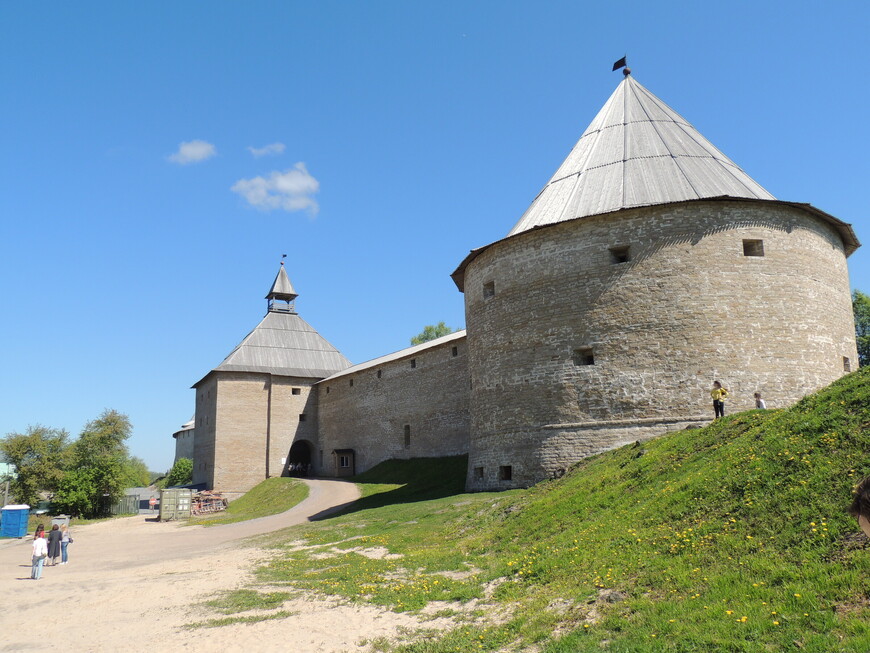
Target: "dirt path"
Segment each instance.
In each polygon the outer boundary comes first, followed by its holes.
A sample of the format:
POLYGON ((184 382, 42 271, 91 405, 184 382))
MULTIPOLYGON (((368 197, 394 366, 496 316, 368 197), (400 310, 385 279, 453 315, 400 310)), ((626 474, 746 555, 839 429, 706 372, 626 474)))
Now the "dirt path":
POLYGON ((306 479, 311 491, 308 499, 286 513, 239 523, 208 528, 147 521, 143 515, 74 528, 75 542, 70 545, 70 564, 45 568, 42 581, 30 581, 30 539, 2 543, 0 553, 0 651, 32 651, 54 644, 71 651, 292 651, 300 653, 330 653, 365 650, 358 644, 362 639, 394 635, 399 628, 416 628, 418 624, 412 617, 303 596, 288 602, 283 608, 294 615, 283 619, 213 628, 184 629, 183 625, 220 616, 203 610, 198 603, 219 591, 245 586, 250 579, 249 572, 254 562, 265 555, 239 539, 293 525, 358 498, 357 488, 348 482, 306 479))

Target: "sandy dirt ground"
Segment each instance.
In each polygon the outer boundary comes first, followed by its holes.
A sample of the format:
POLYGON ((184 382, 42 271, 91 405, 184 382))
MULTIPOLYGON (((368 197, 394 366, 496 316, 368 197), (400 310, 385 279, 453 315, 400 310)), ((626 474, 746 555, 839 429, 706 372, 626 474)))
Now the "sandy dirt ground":
POLYGON ((184 628, 189 624, 222 616, 199 605, 220 591, 244 587, 249 582, 253 565, 268 554, 241 539, 297 524, 358 498, 354 484, 327 480, 306 480, 311 495, 294 509, 281 514, 240 523, 211 527, 184 527, 177 523, 151 521, 146 514, 73 528, 74 541, 69 547, 70 564, 44 568, 42 580, 30 580, 31 538, 0 543, 0 651, 33 651, 54 645, 68 651, 292 651, 302 653, 332 653, 367 650, 363 640, 380 637, 393 637, 401 631, 422 626, 413 616, 387 612, 371 606, 353 605, 337 600, 325 600, 301 594, 285 603, 283 609, 293 614, 289 617, 250 624, 236 624, 215 628, 184 628))

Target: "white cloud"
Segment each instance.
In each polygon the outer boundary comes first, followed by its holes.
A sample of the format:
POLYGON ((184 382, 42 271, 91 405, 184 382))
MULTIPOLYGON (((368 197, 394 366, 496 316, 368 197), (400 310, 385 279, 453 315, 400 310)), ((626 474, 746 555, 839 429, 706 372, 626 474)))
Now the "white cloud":
POLYGON ((217 152, 214 145, 205 141, 199 140, 194 140, 180 143, 178 150, 167 158, 171 161, 183 165, 203 161, 215 156, 217 152))
POLYGON ((319 191, 319 182, 308 172, 304 162, 299 162, 292 168, 282 171, 272 171, 267 178, 260 176, 249 179, 240 179, 231 187, 232 191, 242 196, 253 207, 266 211, 278 209, 290 212, 305 210, 312 216, 317 214, 319 207, 313 196, 319 191))
POLYGON ((283 153, 286 146, 280 142, 276 142, 260 148, 255 148, 250 146, 246 149, 256 158, 268 155, 275 155, 283 153))

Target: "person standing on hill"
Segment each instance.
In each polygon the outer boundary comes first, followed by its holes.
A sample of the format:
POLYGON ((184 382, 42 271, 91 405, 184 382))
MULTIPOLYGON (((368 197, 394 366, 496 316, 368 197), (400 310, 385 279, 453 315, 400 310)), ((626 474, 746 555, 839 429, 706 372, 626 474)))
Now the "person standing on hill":
POLYGON ((711 391, 711 396, 713 400, 714 414, 714 419, 721 417, 724 417, 724 403, 729 395, 728 391, 722 385, 718 380, 713 382, 713 387, 711 391))
POLYGON ((858 520, 858 524, 866 536, 870 538, 870 475, 861 481, 854 491, 853 496, 853 501, 849 509, 850 514, 858 520))
POLYGON ((34 539, 32 549, 32 568, 31 579, 38 580, 41 578, 42 571, 45 559, 48 553, 47 544, 44 534, 44 528, 42 524, 39 524, 34 535, 34 539))
POLYGON ((48 535, 47 541, 48 551, 48 557, 51 558, 51 565, 54 566, 57 564, 57 559, 61 554, 61 542, 62 536, 58 524, 54 524, 48 535))

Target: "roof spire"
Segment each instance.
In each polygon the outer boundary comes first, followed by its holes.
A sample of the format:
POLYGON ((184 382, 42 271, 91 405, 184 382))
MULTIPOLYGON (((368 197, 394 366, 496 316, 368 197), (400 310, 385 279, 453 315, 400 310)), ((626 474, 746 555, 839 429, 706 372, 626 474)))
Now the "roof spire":
POLYGON ((295 313, 295 309, 293 302, 298 295, 295 291, 287 275, 284 265, 284 259, 288 255, 284 254, 280 263, 279 271, 274 280, 270 290, 266 297, 268 301, 268 311, 288 312, 295 313), (275 305, 275 300, 287 303, 284 305, 275 305))

